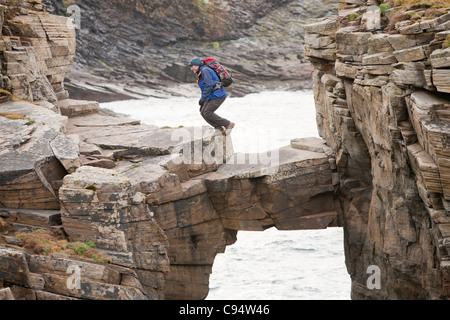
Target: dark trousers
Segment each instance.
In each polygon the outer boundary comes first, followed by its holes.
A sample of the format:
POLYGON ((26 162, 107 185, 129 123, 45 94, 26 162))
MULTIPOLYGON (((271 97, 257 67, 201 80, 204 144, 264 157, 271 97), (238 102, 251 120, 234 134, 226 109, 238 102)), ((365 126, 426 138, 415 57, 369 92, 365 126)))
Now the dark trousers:
POLYGON ((206 102, 204 104, 200 111, 201 114, 205 121, 215 128, 222 126, 226 128, 230 123, 230 121, 226 119, 222 118, 216 114, 215 113, 215 112, 225 100, 227 98, 217 98, 206 102))

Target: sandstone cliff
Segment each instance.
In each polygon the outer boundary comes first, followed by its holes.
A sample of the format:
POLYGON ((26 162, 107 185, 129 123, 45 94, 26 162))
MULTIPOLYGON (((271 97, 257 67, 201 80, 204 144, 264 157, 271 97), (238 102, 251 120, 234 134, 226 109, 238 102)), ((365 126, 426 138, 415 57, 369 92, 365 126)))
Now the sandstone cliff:
POLYGON ((450 15, 447 8, 432 15, 414 11, 423 18, 392 23, 394 17, 361 1, 340 2, 339 16, 312 22, 305 26, 305 54, 314 67, 314 89, 320 138, 293 139, 290 145, 264 154, 234 154, 230 134, 224 136, 208 128, 159 128, 100 110, 98 102, 69 99, 63 81, 74 58, 75 32, 69 20, 46 13, 40 0, 3 1, 2 11, 2 100, 0 114, 0 299, 203 299, 208 293, 208 284, 215 256, 235 241, 238 230, 262 231, 273 226, 281 230, 318 229, 337 226, 344 227, 346 263, 352 282, 352 299, 449 299, 449 167, 448 162, 449 58, 448 39, 450 15), (372 288, 368 283, 368 271, 379 267, 380 287, 372 288))
POLYGON ((0 299, 201 299, 206 297, 215 256, 236 240, 237 230, 263 230, 274 226, 280 229, 324 228, 339 225, 339 206, 334 196, 338 182, 333 153, 320 139, 293 140, 291 146, 272 151, 271 156, 234 154, 230 135, 224 136, 207 128, 160 128, 143 124, 139 121, 105 113, 95 101, 69 99, 63 81, 74 58, 75 37, 73 24, 68 19, 47 14, 39 0, 17 2, 3 1, 3 102, 0 106, 0 233, 0 299))
MULTIPOLYGON (((118 201, 118 206, 105 204, 103 210, 117 215, 108 227, 108 235, 115 233, 131 234, 126 238, 108 239, 108 248, 116 249, 119 255, 128 245, 128 256, 122 264, 108 264, 85 258, 77 259, 77 255, 61 249, 74 249, 79 252, 88 250, 86 244, 69 242, 62 227, 60 186, 65 175, 81 165, 78 159, 73 159, 73 151, 78 157, 79 137, 67 135, 67 116, 60 114, 71 105, 76 112, 86 113, 99 105, 93 102, 78 102, 68 99, 68 94, 64 87, 64 79, 72 64, 75 51, 75 30, 68 18, 49 15, 40 0, 25 1, 1 1, 1 18, 3 34, 1 39, 2 85, 2 102, 0 110, 0 229, 2 236, 0 243, 0 299, 52 300, 57 299, 159 299, 164 296, 161 280, 169 265, 166 252, 167 240, 162 230, 151 217, 151 213, 141 195, 126 189, 120 191, 110 187, 107 194, 118 201), (46 238, 32 239, 26 242, 17 238, 17 232, 31 233, 36 230, 36 236, 43 237, 42 230, 50 230, 46 238), (73 288, 67 283, 71 268, 76 267, 83 282, 75 281, 73 288), (149 241, 142 237, 132 240, 133 236, 140 236, 142 232, 153 235, 149 241), (147 257, 159 257, 155 262, 147 257)), ((114 184, 116 177, 105 174, 102 179, 104 185, 114 184)), ((96 211, 102 218, 102 207, 93 205, 96 211)), ((77 198, 82 208, 85 198, 77 198)), ((78 201, 65 194, 73 202, 78 201)))
POLYGON ((352 279, 352 297, 356 299, 440 299, 449 297, 450 274, 449 165, 449 137, 450 49, 444 43, 450 32, 450 14, 448 9, 416 8, 406 12, 404 8, 391 8, 381 14, 378 5, 370 6, 374 2, 340 0, 339 15, 334 18, 317 21, 305 27, 306 35, 305 54, 314 66, 314 90, 320 134, 336 153, 336 162, 341 180, 339 195, 342 206, 347 267, 352 279), (368 290, 366 269, 372 265, 379 267, 381 272, 381 289, 368 290))

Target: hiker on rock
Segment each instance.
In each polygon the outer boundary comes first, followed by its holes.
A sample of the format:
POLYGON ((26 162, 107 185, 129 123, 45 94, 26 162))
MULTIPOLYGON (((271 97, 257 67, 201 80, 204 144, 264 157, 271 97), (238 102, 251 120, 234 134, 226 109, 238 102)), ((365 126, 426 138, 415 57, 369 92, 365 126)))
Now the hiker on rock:
POLYGON ((215 112, 225 100, 227 96, 227 93, 225 89, 221 84, 220 80, 216 73, 210 68, 200 59, 196 57, 192 59, 189 64, 191 70, 197 74, 197 82, 201 90, 201 97, 199 101, 201 115, 208 123, 223 134, 226 134, 224 129, 231 130, 235 125, 234 123, 217 115, 215 112))

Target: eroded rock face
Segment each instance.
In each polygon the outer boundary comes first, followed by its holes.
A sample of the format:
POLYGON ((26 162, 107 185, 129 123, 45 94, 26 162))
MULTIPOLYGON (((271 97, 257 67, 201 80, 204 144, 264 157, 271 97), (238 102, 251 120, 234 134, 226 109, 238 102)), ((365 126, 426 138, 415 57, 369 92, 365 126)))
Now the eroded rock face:
POLYGON ((72 23, 65 17, 54 16, 45 11, 45 6, 41 0, 19 1, 6 0, 1 2, 1 10, 3 34, 0 43, 1 50, 3 54, 2 62, 5 67, 2 77, 2 88, 9 90, 18 98, 30 101, 38 101, 42 100, 55 102, 59 99, 67 98, 68 94, 64 87, 64 80, 72 65, 75 53, 75 29, 72 23))
MULTIPOLYGON (((376 10, 355 2, 352 8, 342 1, 339 19, 320 20, 306 27, 308 43, 305 53, 316 68, 313 76, 319 132, 322 138, 294 139, 289 146, 272 151, 271 155, 234 154, 230 135, 225 137, 209 128, 161 128, 145 125, 136 120, 104 113, 96 102, 71 99, 47 76, 52 88, 30 77, 41 73, 33 69, 19 81, 12 94, 46 98, 38 104, 14 101, 0 104, 0 232, 0 299, 202 299, 206 297, 215 256, 235 241, 237 230, 263 230, 270 227, 292 230, 344 226, 347 268, 352 278, 352 297, 356 299, 444 299, 449 297, 449 230, 448 101, 445 93, 448 50, 438 48, 448 30, 448 13, 418 25, 399 23, 395 34, 381 32, 387 21, 378 23, 376 10), (99 249, 112 259, 111 265, 59 254, 44 256, 25 250, 9 232, 37 228, 64 230, 70 241, 94 241, 99 249), (68 268, 74 262, 85 270, 81 287, 73 290, 67 286, 68 268), (370 289, 367 284, 368 272, 373 265, 380 270, 380 288, 370 289), (362 15, 361 25, 349 20, 348 16, 356 11, 362 15)), ((12 3, 5 26, 40 37, 36 15, 51 26, 51 16, 40 17, 40 1, 12 3)), ((53 47, 54 55, 47 63, 71 56, 70 44, 53 47)), ((33 55, 14 55, 26 71, 33 66, 33 55)), ((52 47, 57 41, 47 34, 52 47)))
POLYGON ((243 164, 239 164, 239 154, 222 166, 215 172, 205 177, 205 182, 209 192, 213 206, 217 211, 225 227, 235 230, 260 231, 274 226, 280 230, 320 229, 338 225, 338 219, 339 205, 334 202, 335 194, 333 183, 333 177, 329 157, 323 152, 313 152, 302 149, 298 139, 294 149, 291 146, 272 151, 278 153, 278 160, 276 165, 268 163, 261 164, 250 161, 252 157, 256 158, 254 154, 246 155, 249 159, 243 164))
POLYGON ((71 241, 94 241, 98 249, 103 249, 112 259, 112 263, 134 269, 138 275, 139 280, 148 296, 153 299, 164 299, 164 274, 168 271, 169 263, 166 250, 168 245, 166 236, 154 219, 152 214, 145 202, 145 195, 134 190, 127 178, 107 169, 83 166, 74 173, 65 177, 63 184, 59 191, 60 199, 63 204, 61 210, 63 226, 71 241))
POLYGON ((2 282, 11 284, 9 286, 0 290, 0 300, 74 300, 83 299, 106 300, 149 300, 145 290, 139 283, 137 274, 133 270, 123 267, 98 263, 86 260, 78 260, 64 254, 55 254, 51 256, 45 256, 27 253, 19 249, 2 247, 0 249, 0 257, 2 264, 0 271, 2 282), (79 267, 81 279, 78 288, 67 286, 68 278, 72 273, 67 270, 73 270, 79 267), (20 274, 16 270, 21 270, 20 274))
POLYGON ((165 299, 204 299, 208 293, 209 277, 216 254, 225 252, 226 246, 235 242, 237 230, 262 230, 273 226, 285 230, 326 228, 339 225, 339 205, 335 200, 335 186, 338 182, 332 150, 324 144, 322 139, 298 139, 293 141, 291 146, 273 151, 271 157, 267 155, 233 155, 230 135, 225 137, 209 128, 192 128, 164 129, 141 124, 130 119, 99 114, 81 115, 69 118, 68 133, 80 135, 82 164, 105 168, 105 163, 91 161, 109 157, 111 171, 127 178, 134 189, 145 195, 146 202, 154 214, 154 219, 163 230, 168 240, 167 255, 170 261, 170 270, 165 277, 165 299), (179 140, 184 135, 191 139, 179 140))
POLYGON ((1 104, 0 113, 1 132, 0 149, 0 183, 1 187, 0 200, 0 207, 32 209, 58 209, 60 205, 57 194, 58 184, 67 172, 55 156, 50 143, 66 132, 67 118, 41 106, 25 102, 7 102, 1 104))
POLYGON ((1 207, 45 209, 59 209, 57 190, 67 170, 72 171, 79 166, 78 155, 68 155, 60 148, 60 153, 55 152, 58 139, 65 139, 67 117, 61 116, 58 108, 53 105, 57 100, 67 98, 67 92, 64 88, 64 79, 72 64, 75 52, 75 31, 66 17, 56 17, 45 11, 45 7, 40 0, 26 1, 4 1, 0 5, 0 26, 3 32, 0 41, 2 72, 0 83, 2 88, 1 101, 10 101, 2 104, 0 119, 2 136, 0 146, 2 192, 0 198, 1 207), (63 165, 58 161, 64 158, 63 165), (35 102, 34 106, 27 102, 35 102))
POLYGON ((450 105, 446 96, 445 81, 442 75, 446 72, 448 49, 439 48, 449 29, 450 12, 439 17, 410 24, 399 23, 393 32, 383 31, 389 21, 378 12, 379 25, 375 28, 363 19, 357 23, 349 21, 349 15, 357 13, 361 15, 368 11, 368 5, 363 3, 344 6, 347 1, 343 1, 337 18, 320 20, 304 28, 307 32, 305 53, 316 69, 314 73, 314 86, 319 132, 336 154, 336 163, 340 177, 340 198, 343 208, 343 220, 345 235, 346 264, 352 279, 352 299, 448 299, 449 265, 448 227, 450 222, 447 172, 449 124, 447 115, 450 105), (379 289, 370 289, 367 284, 369 266, 377 266, 380 271, 381 281, 379 289))

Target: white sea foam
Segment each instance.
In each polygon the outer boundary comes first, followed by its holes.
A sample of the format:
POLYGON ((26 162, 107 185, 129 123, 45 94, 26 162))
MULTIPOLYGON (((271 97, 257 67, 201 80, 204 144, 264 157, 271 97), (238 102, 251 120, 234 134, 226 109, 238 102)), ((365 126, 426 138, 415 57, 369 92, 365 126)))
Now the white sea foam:
MULTIPOLYGON (((210 279, 210 292, 207 299, 294 299, 298 300, 309 299, 349 299, 351 282, 344 263, 343 232, 342 228, 330 228, 325 230, 281 231, 272 228, 263 232, 238 232, 238 242, 227 247, 225 254, 217 254, 210 279)), ((271 91, 228 98, 218 110, 217 114, 236 123, 232 133, 234 152, 261 152, 289 145, 291 138, 318 137, 313 95, 312 91, 271 91)), ((179 88, 185 96, 160 99, 133 100, 103 103, 102 107, 126 114, 147 124, 176 127, 181 126, 200 126, 207 125, 200 115, 198 108, 199 90, 194 86, 184 86, 179 88)))

